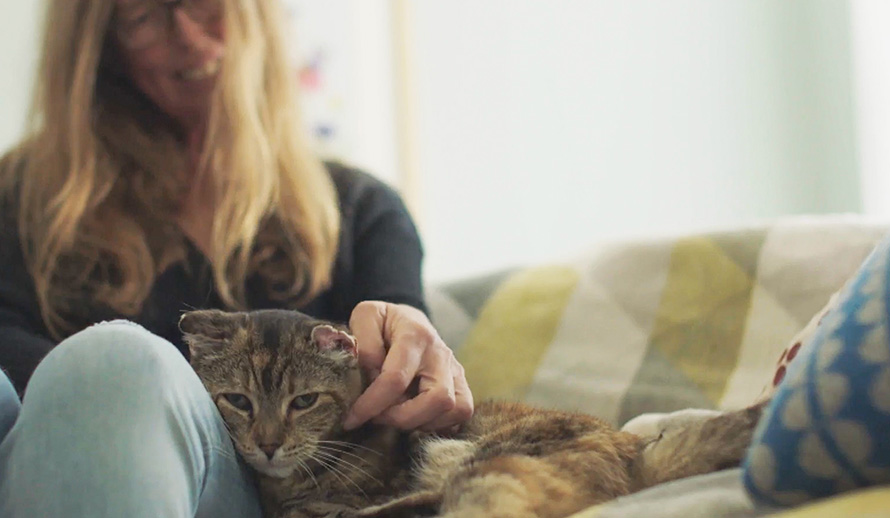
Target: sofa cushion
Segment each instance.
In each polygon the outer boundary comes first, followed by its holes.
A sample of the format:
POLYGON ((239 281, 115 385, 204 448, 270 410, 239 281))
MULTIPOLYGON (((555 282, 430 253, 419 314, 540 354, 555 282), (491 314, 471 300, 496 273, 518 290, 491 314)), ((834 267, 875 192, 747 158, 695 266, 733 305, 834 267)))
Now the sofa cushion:
POLYGON ((677 237, 602 243, 566 261, 505 270, 488 276, 432 286, 428 298, 433 321, 464 365, 475 397, 516 399, 551 407, 589 412, 619 424, 641 413, 670 411, 686 408, 739 408, 752 402, 772 380, 776 363, 787 344, 853 273, 887 228, 849 215, 785 219, 771 224, 677 237))

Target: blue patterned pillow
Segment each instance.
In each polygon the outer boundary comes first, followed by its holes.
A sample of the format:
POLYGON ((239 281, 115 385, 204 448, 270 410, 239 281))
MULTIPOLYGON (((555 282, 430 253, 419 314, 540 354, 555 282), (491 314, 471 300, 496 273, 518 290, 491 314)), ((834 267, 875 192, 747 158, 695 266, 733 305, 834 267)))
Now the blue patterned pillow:
POLYGON ((771 505, 794 505, 805 501, 828 496, 851 489, 890 482, 890 342, 887 335, 890 315, 890 237, 886 237, 876 248, 841 293, 837 306, 826 315, 818 329, 788 370, 759 425, 744 465, 744 484, 754 499, 771 505))

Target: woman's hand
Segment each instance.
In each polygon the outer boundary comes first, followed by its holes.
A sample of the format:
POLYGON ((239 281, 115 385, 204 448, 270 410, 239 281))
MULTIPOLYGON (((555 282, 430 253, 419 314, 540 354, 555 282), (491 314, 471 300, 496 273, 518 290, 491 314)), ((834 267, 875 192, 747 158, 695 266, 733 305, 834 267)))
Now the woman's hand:
POLYGON ((373 301, 357 304, 350 318, 350 327, 357 341, 359 361, 362 367, 371 373, 372 383, 354 404, 344 423, 345 429, 355 428, 370 420, 404 429, 420 429, 426 431, 447 430, 469 419, 473 412, 473 399, 465 377, 464 370, 423 313, 410 306, 373 301), (417 384, 417 395, 407 393, 416 380, 417 384))

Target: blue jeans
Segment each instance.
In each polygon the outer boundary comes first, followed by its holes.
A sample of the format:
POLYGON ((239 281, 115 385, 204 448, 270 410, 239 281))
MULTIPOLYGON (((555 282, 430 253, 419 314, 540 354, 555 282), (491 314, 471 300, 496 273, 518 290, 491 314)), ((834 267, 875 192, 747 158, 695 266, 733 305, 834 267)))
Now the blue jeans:
POLYGON ((261 510, 253 481, 247 468, 238 460, 218 411, 190 366, 172 344, 133 323, 120 321, 97 324, 68 338, 56 347, 35 370, 22 406, 7 378, 0 373, 0 516, 7 518, 121 518, 261 518, 261 510))

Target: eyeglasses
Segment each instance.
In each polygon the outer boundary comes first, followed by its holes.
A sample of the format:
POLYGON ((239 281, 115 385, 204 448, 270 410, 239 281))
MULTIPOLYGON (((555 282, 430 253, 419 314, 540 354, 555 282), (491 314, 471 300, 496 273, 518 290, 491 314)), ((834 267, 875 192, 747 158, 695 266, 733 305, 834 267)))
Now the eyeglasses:
POLYGON ((141 50, 155 45, 173 31, 174 25, 174 10, 181 8, 192 21, 199 24, 205 23, 218 17, 222 12, 221 0, 188 0, 156 1, 152 0, 138 3, 123 8, 115 14, 115 31, 120 42, 127 48, 133 50, 141 50))

